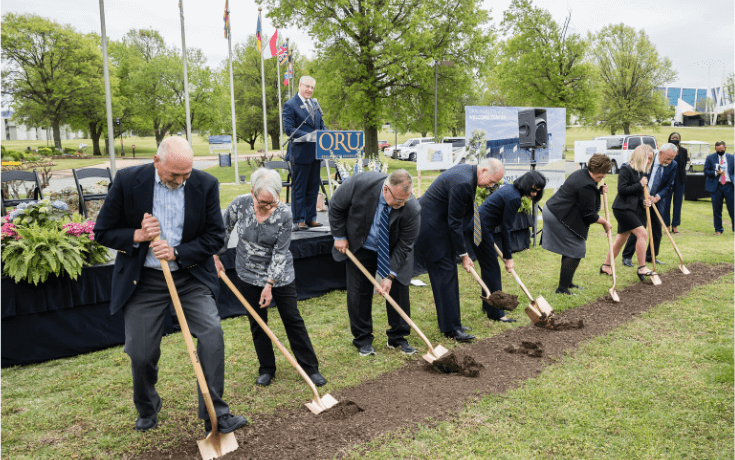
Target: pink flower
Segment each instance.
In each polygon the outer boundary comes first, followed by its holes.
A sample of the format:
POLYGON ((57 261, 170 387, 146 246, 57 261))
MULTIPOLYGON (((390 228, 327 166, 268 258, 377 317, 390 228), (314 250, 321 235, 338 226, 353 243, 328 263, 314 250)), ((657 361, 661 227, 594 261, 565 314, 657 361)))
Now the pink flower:
POLYGON ((10 237, 15 237, 15 239, 20 239, 15 230, 15 228, 17 228, 14 224, 10 223, 6 223, 2 225, 2 226, 0 239, 4 239, 10 237))

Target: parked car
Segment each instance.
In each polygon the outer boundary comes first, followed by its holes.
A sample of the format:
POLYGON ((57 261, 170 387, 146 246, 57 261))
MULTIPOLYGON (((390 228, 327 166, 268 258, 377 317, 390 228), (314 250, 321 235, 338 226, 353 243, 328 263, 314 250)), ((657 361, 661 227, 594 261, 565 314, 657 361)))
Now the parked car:
POLYGON ((430 138, 417 138, 409 139, 402 145, 398 147, 395 156, 395 158, 402 160, 415 161, 417 160, 417 148, 419 144, 428 143, 434 142, 434 138, 430 138))
POLYGON ((385 149, 391 146, 391 144, 384 140, 378 140, 378 146, 381 151, 385 152, 385 149))
POLYGON ((442 143, 451 143, 453 147, 453 149, 463 147, 465 147, 466 143, 466 139, 463 137, 447 137, 443 138, 442 143))
MULTIPOLYGON (((619 135, 601 136, 593 138, 594 141, 605 141, 607 145, 607 149, 604 153, 612 159, 612 165, 611 174, 617 174, 620 167, 628 162, 630 156, 635 148, 643 144, 651 146, 657 154, 658 150, 658 145, 655 137, 651 135, 643 135, 637 134, 635 135, 619 135)), ((586 160, 578 157, 575 151, 575 160, 581 168, 586 168, 586 160)))

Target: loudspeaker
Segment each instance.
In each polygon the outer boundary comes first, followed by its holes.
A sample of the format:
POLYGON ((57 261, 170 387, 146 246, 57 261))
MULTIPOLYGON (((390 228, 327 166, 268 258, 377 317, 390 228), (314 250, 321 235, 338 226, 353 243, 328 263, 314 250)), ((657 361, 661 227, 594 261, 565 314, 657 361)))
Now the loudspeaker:
POLYGON ((519 145, 520 148, 547 148, 548 144, 547 113, 545 109, 532 108, 534 109, 524 109, 518 111, 519 145))

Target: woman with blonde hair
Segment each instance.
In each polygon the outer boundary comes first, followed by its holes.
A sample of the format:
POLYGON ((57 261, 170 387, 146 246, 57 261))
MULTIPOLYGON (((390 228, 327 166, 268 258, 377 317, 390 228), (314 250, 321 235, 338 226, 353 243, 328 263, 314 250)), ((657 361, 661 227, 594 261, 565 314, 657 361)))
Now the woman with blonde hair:
POLYGON ((641 217, 645 213, 644 209, 651 206, 650 200, 644 200, 644 189, 647 185, 648 180, 647 176, 652 166, 654 153, 651 147, 645 144, 636 148, 629 159, 629 163, 621 167, 618 177, 618 193, 612 206, 614 216, 618 222, 618 232, 613 245, 613 254, 608 253, 605 262, 600 269, 600 274, 612 275, 611 258, 617 257, 632 232, 636 237, 636 253, 638 260, 638 276, 642 282, 646 277, 655 274, 646 267, 645 261, 648 236, 641 217))

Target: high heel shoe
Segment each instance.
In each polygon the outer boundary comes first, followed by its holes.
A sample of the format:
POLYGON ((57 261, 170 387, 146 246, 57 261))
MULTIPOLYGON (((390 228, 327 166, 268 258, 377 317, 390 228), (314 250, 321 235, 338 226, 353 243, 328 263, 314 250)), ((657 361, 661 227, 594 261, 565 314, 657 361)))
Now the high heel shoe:
POLYGON ((650 270, 649 271, 645 273, 640 273, 640 269, 643 268, 647 268, 645 264, 644 266, 639 266, 638 269, 637 274, 639 278, 640 281, 645 281, 646 277, 649 276, 657 275, 658 274, 654 272, 650 270))
POLYGON ((609 276, 613 276, 611 275, 613 274, 605 272, 603 269, 603 267, 608 266, 606 267, 611 267, 611 265, 607 264, 602 264, 602 265, 600 268, 600 269, 599 273, 602 274, 609 276))

